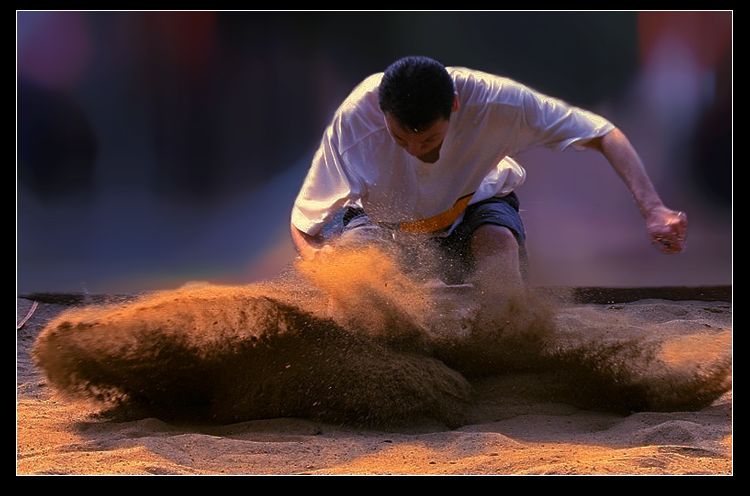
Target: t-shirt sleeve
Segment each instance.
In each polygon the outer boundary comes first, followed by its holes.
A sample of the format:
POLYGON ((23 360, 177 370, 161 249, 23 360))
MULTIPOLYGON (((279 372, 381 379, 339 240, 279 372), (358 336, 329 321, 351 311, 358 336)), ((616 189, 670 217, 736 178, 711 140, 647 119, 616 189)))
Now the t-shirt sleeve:
POLYGON ((357 182, 347 171, 339 150, 338 140, 340 120, 337 116, 327 129, 315 154, 309 171, 293 206, 291 218, 292 224, 300 230, 311 235, 318 234, 326 222, 342 207, 359 199, 360 189, 357 182))
POLYGON ((559 150, 564 150, 574 144, 579 144, 593 138, 604 136, 614 129, 614 125, 604 118, 594 113, 568 104, 561 100, 544 95, 528 88, 522 87, 520 94, 518 141, 518 151, 535 146, 545 146, 559 150))

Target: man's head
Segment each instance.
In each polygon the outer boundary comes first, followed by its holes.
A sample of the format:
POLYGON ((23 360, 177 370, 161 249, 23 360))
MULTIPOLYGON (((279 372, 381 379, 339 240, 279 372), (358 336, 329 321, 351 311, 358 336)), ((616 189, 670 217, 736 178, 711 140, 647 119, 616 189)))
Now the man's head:
POLYGON ((459 108, 452 79, 442 64, 431 58, 419 56, 410 56, 398 60, 387 68, 379 86, 379 105, 384 114, 391 134, 399 145, 403 147, 411 154, 425 161, 434 162, 431 158, 439 155, 439 150, 448 128, 448 122, 451 112, 459 108))

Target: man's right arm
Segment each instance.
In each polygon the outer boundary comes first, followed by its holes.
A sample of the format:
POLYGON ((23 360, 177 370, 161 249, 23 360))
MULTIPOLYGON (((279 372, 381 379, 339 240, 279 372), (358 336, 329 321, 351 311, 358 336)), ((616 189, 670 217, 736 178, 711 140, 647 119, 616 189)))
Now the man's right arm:
POLYGON ((340 146, 338 132, 341 117, 337 114, 324 133, 320 146, 314 156, 310 168, 292 209, 290 230, 293 243, 303 259, 312 259, 320 253, 331 250, 330 245, 325 244, 319 232, 322 227, 342 207, 361 198, 362 188, 360 182, 349 174, 339 150, 340 146))

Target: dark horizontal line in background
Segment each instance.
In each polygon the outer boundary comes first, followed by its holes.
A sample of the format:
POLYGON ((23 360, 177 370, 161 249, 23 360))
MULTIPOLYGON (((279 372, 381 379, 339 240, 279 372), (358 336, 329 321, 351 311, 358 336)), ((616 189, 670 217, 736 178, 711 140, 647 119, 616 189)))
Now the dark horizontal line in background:
POLYGON ((30 293, 18 295, 17 297, 36 301, 41 303, 65 305, 74 306, 91 304, 114 303, 121 303, 135 299, 139 295, 99 294, 67 293, 52 293, 41 292, 37 293, 30 293))
MULTIPOLYGON (((678 301, 687 300, 710 301, 722 301, 731 302, 732 291, 730 285, 715 286, 687 287, 680 286, 623 288, 589 287, 566 288, 562 287, 542 287, 537 289, 545 294, 558 295, 572 295, 572 300, 577 303, 607 304, 612 303, 623 303, 646 299, 660 299, 678 301)), ((30 293, 21 295, 19 297, 44 303, 67 305, 96 304, 107 303, 120 303, 133 299, 138 295, 110 295, 106 294, 88 295, 77 293, 30 293)))
MULTIPOLYGON (((688 287, 678 286, 654 287, 619 288, 587 287, 572 288, 574 301, 578 303, 593 303, 598 304, 631 302, 646 299, 660 299, 678 301, 686 300, 709 301, 721 301, 732 302, 732 289, 731 285, 717 286, 688 287)), ((541 289, 554 291, 556 288, 543 288, 541 289)))

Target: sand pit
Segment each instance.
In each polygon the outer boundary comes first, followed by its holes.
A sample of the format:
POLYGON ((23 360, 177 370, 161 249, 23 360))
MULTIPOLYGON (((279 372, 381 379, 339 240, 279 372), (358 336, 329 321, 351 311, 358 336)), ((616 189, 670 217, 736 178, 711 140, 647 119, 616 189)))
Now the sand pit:
MULTIPOLYGON (((477 329, 461 327, 458 320, 429 318, 446 303, 383 261, 369 279, 361 277, 359 262, 350 259, 334 285, 313 290, 296 281, 240 287, 195 286, 144 296, 124 304, 70 308, 43 303, 18 335, 18 473, 731 473, 731 311, 729 303, 651 300, 615 305, 558 304, 536 296, 505 300, 495 311, 493 325, 477 329)), ((32 302, 21 299, 18 306, 19 321, 32 302)))

